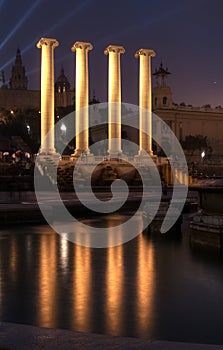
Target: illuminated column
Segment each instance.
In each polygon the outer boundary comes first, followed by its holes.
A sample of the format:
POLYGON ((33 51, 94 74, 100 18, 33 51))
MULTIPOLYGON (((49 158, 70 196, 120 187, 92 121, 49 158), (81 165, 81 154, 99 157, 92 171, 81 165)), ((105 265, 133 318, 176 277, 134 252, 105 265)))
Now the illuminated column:
POLYGON ((121 46, 110 45, 105 49, 104 53, 109 56, 108 81, 108 95, 109 109, 108 114, 109 112, 108 121, 108 152, 110 156, 114 157, 119 155, 122 153, 121 144, 121 82, 120 59, 120 55, 124 53, 125 49, 121 46))
POLYGON ((139 137, 139 156, 144 151, 148 152, 151 156, 153 154, 152 149, 152 99, 151 76, 151 57, 153 57, 157 54, 152 50, 146 49, 139 49, 135 55, 136 58, 140 57, 139 78, 139 105, 140 109, 139 122, 139 128, 140 132, 139 137))
POLYGON ((54 85, 54 50, 59 44, 56 39, 48 38, 41 38, 37 44, 37 47, 42 49, 41 62, 41 146, 40 153, 52 154, 55 153, 54 140, 54 85), (45 138, 48 133, 47 140, 45 138), (53 132, 49 133, 50 129, 53 132))
POLYGON ((89 100, 89 85, 88 62, 88 51, 92 50, 93 46, 87 42, 76 42, 71 49, 74 53, 76 50, 76 144, 75 155, 79 155, 83 152, 89 154, 89 114, 88 110, 89 100))

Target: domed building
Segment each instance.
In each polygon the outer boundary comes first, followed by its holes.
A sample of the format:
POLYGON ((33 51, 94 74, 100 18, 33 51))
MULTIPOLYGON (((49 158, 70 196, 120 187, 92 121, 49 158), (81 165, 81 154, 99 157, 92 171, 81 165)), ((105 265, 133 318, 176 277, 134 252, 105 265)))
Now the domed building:
MULTIPOLYGON (((2 85, 0 88, 0 109, 9 109, 13 110, 18 109, 36 108, 40 110, 40 90, 29 90, 28 87, 28 79, 27 79, 25 66, 23 65, 21 53, 19 47, 16 52, 16 56, 14 64, 12 68, 11 76, 9 80, 9 86, 5 84, 5 78, 1 74, 1 79, 2 85)), ((55 107, 66 107, 74 105, 74 90, 71 89, 70 84, 66 76, 62 67, 59 77, 56 79, 55 88, 55 107)))
POLYGON ((74 104, 74 90, 73 92, 70 88, 70 84, 64 72, 64 68, 62 66, 60 74, 56 81, 55 85, 56 101, 56 107, 66 107, 74 104))

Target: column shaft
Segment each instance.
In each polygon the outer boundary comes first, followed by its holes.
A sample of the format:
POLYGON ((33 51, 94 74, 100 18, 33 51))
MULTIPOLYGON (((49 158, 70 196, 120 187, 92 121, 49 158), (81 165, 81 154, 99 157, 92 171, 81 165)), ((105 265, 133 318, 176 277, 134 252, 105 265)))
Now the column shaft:
POLYGON ((59 44, 56 39, 47 38, 43 38, 37 43, 37 47, 42 49, 41 62, 41 146, 40 153, 44 153, 49 154, 55 153, 54 140, 54 77, 54 48, 58 46, 59 44), (47 133, 48 135, 46 139, 47 133))
POLYGON ((72 46, 72 51, 76 51, 76 97, 75 101, 76 105, 76 119, 75 123, 76 127, 76 145, 75 154, 79 155, 84 152, 88 154, 89 152, 89 114, 88 110, 89 100, 89 84, 88 61, 88 51, 92 50, 93 46, 89 43, 81 42, 77 42, 72 46))
POLYGON ((108 79, 108 100, 109 104, 108 117, 108 151, 109 155, 113 157, 117 156, 122 153, 121 144, 121 79, 120 58, 120 54, 125 52, 124 48, 120 46, 115 46, 109 45, 104 52, 104 53, 109 56, 108 79))
POLYGON ((153 154, 152 149, 152 99, 151 76, 151 57, 155 56, 155 52, 152 50, 145 49, 141 49, 136 52, 135 57, 140 57, 139 76, 139 105, 140 109, 139 120, 139 155, 144 151, 145 151, 152 155, 153 154))

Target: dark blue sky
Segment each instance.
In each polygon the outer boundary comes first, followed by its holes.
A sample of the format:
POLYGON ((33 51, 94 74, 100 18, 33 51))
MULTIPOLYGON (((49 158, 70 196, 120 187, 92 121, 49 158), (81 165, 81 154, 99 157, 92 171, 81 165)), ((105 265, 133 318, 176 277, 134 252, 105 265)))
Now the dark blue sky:
POLYGON ((127 51, 122 57, 122 94, 124 102, 137 103, 138 97, 138 61, 134 57, 135 51, 141 47, 154 49, 158 55, 152 59, 153 70, 159 66, 161 59, 173 74, 169 77, 173 93, 173 100, 178 103, 183 102, 198 105, 209 103, 213 105, 223 105, 223 27, 222 23, 223 13, 223 0, 217 0, 106 0, 19 0, 0 0, 0 68, 5 70, 6 80, 9 79, 17 47, 21 48, 23 61, 26 67, 29 81, 29 88, 36 89, 40 87, 40 50, 35 47, 36 42, 42 37, 52 37, 57 39, 61 45, 55 50, 55 71, 58 76, 62 64, 73 87, 75 57, 70 48, 75 41, 89 41, 94 45, 94 50, 90 52, 90 93, 92 97, 94 88, 100 101, 107 101, 107 57, 103 55, 104 48, 110 44, 123 45, 127 51))

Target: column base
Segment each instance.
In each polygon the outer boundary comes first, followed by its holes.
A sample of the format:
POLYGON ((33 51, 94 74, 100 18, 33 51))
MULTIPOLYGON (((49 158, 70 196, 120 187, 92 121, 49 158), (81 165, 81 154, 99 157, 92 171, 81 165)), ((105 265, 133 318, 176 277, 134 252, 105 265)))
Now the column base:
POLYGON ((89 149, 75 149, 73 154, 70 156, 74 157, 78 157, 79 158, 81 156, 87 156, 91 154, 89 149))
POLYGON ((122 150, 120 151, 116 151, 108 150, 108 158, 111 158, 109 159, 114 158, 121 158, 123 155, 122 150))
POLYGON ((135 162, 138 163, 146 165, 148 164, 148 156, 152 159, 155 164, 157 164, 157 155, 154 155, 153 152, 148 154, 144 151, 139 151, 138 155, 135 156, 134 159, 135 162))
POLYGON ((53 161, 57 161, 61 159, 61 154, 57 153, 56 151, 54 152, 47 152, 43 151, 45 152, 40 151, 38 154, 38 157, 40 160, 45 159, 52 159, 53 161))
POLYGON ((88 150, 84 150, 76 149, 73 154, 71 154, 70 158, 72 159, 70 160, 77 161, 79 159, 81 160, 79 161, 83 161, 89 163, 90 163, 95 161, 95 157, 94 156, 90 151, 88 148, 88 150))
POLYGON ((138 155, 139 157, 143 157, 147 156, 147 154, 152 157, 153 157, 153 151, 152 150, 148 151, 146 151, 143 149, 138 151, 138 155))
POLYGON ((41 155, 50 155, 59 154, 57 153, 55 148, 50 149, 46 149, 40 148, 40 150, 38 154, 41 155))

